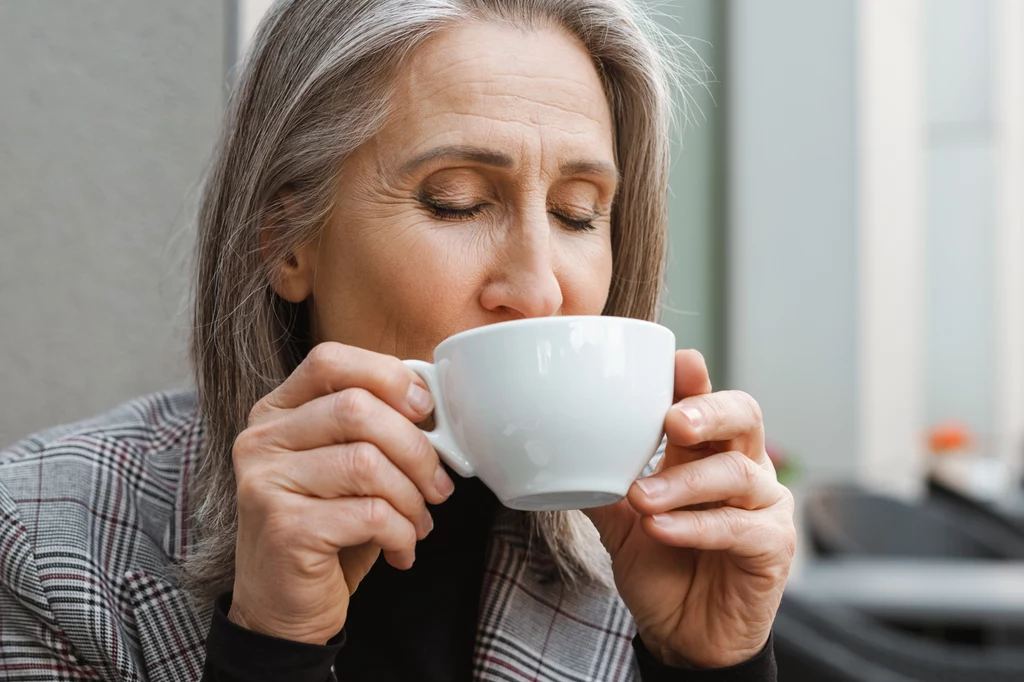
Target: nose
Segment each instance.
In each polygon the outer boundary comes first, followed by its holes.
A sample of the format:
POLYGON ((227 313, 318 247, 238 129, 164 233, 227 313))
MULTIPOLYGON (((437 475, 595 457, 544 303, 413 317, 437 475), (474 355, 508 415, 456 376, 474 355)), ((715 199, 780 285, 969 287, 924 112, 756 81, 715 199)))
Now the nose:
POLYGON ((522 220, 496 246, 493 271, 481 293, 481 303, 485 309, 506 314, 514 313, 516 317, 546 317, 558 313, 563 303, 562 288, 556 273, 553 237, 546 210, 542 209, 522 220))

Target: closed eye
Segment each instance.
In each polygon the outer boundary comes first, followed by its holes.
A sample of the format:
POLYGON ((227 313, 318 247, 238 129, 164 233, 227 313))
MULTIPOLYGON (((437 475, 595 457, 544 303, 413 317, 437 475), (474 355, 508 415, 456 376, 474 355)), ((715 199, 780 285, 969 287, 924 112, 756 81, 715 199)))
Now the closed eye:
POLYGON ((593 231, 597 228, 593 223, 594 218, 586 219, 582 219, 572 218, 556 212, 551 212, 549 214, 571 230, 581 232, 593 231))
POLYGON ((471 219, 479 214, 485 208, 485 204, 479 204, 465 208, 456 207, 444 205, 427 199, 421 199, 422 203, 426 206, 433 216, 442 220, 452 220, 459 221, 471 219))
MULTIPOLYGON (((442 220, 459 221, 469 220, 477 216, 486 208, 486 204, 479 204, 465 208, 446 205, 424 197, 419 200, 431 213, 434 217, 442 220)), ((574 218, 551 210, 550 215, 571 230, 579 232, 588 232, 597 229, 593 222, 594 218, 584 219, 574 218)))

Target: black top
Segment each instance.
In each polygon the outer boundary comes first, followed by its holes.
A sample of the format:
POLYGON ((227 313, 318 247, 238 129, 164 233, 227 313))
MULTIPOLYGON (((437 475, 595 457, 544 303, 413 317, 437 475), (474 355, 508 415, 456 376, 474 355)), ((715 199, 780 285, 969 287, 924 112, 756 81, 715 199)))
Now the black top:
MULTIPOLYGON (((444 504, 430 508, 436 524, 432 533, 417 545, 415 565, 407 571, 395 570, 381 558, 368 574, 350 601, 345 630, 323 646, 274 638, 241 628, 227 619, 231 595, 227 593, 217 600, 207 641, 207 655, 202 682, 327 682, 333 663, 338 679, 348 682, 370 681, 469 682, 472 678, 473 650, 489 530, 500 506, 493 494, 477 479, 456 478, 456 491, 444 504)), ((773 682, 777 679, 771 641, 760 655, 741 665, 724 669, 693 671, 670 668, 657 662, 637 637, 633 640, 643 682, 773 682)))

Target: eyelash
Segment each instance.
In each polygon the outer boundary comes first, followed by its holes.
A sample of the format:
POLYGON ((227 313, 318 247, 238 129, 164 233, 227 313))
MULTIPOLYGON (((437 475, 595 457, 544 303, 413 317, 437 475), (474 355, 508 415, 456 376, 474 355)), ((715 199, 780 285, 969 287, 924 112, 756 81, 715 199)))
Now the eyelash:
MULTIPOLYGON (((428 201, 423 202, 436 218, 444 220, 469 220, 478 215, 484 208, 483 204, 464 209, 446 206, 428 201)), ((592 221, 572 219, 553 212, 548 213, 575 232, 588 232, 597 229, 592 221)))

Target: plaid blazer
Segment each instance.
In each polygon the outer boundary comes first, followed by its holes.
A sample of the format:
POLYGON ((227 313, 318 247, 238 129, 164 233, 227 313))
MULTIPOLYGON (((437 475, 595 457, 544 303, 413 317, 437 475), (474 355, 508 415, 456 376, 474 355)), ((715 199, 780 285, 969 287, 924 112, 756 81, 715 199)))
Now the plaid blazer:
MULTIPOLYGON (((174 579, 173 566, 189 553, 189 478, 195 470, 204 434, 194 391, 160 393, 130 402, 98 418, 45 431, 0 452, 0 678, 22 680, 99 680, 177 682, 200 679, 211 606, 196 608, 174 579)), ((569 591, 527 556, 522 526, 507 517, 498 517, 488 551, 475 649, 474 678, 483 681, 521 682, 532 681, 573 682, 640 679, 630 643, 636 627, 618 595, 597 590, 587 592, 569 591)))

